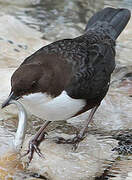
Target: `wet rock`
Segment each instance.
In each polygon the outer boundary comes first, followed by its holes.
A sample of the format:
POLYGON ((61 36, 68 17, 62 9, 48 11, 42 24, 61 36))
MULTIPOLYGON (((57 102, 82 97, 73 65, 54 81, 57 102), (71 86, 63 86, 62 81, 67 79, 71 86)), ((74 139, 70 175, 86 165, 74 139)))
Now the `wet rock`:
MULTIPOLYGON (((105 139, 98 135, 91 135, 89 134, 86 139, 82 142, 80 144, 77 150, 74 152, 71 145, 63 145, 54 143, 50 138, 41 143, 40 147, 41 151, 43 154, 44 158, 40 158, 37 154, 35 154, 33 160, 28 168, 30 171, 39 173, 40 174, 47 174, 50 179, 53 180, 77 180, 75 179, 81 180, 94 179, 97 174, 99 175, 104 171, 105 167, 105 163, 109 163, 106 161, 110 161, 113 160, 114 154, 111 150, 113 146, 117 144, 115 140, 105 139)), ((27 148, 28 144, 27 144, 30 138, 27 137, 23 149, 24 150, 27 148)))
POLYGON ((125 91, 121 92, 119 87, 118 89, 118 87, 113 90, 114 89, 111 89, 106 97, 102 102, 100 107, 99 107, 98 111, 95 116, 96 119, 95 119, 97 127, 109 132, 113 130, 125 129, 129 129, 132 125, 131 116, 132 118, 132 110, 131 112, 132 103, 131 99, 125 91))
POLYGON ((11 0, 0 0, 0 3, 7 4, 20 5, 18 6, 24 5, 25 6, 33 4, 37 4, 41 1, 39 0, 25 0, 21 1, 15 0, 9 1, 11 0))
POLYGON ((132 178, 132 168, 131 164, 132 160, 131 157, 127 157, 125 158, 121 157, 121 158, 119 157, 113 164, 109 169, 108 175, 107 176, 109 177, 108 180, 119 180, 117 179, 122 180, 120 179, 127 180, 131 180, 132 178))
POLYGON ((52 23, 52 24, 46 33, 44 33, 43 39, 50 39, 50 41, 54 41, 54 37, 56 37, 56 40, 60 40, 62 38, 66 39, 67 37, 67 39, 72 38, 74 38, 80 35, 81 33, 81 29, 79 33, 79 28, 77 29, 76 30, 74 26, 73 28, 73 25, 65 27, 63 24, 58 24, 58 25, 54 23, 52 23), (67 30, 68 28, 68 32, 67 30), (57 33, 58 32, 60 33, 57 33))
POLYGON ((126 130, 128 131, 122 131, 124 132, 121 131, 117 133, 114 135, 113 136, 114 139, 118 140, 118 146, 113 149, 113 151, 117 151, 119 154, 128 155, 132 154, 132 131, 130 130, 126 130))
POLYGON ((35 23, 37 20, 37 25, 39 29, 43 34, 44 39, 49 39, 47 40, 53 41, 65 38, 72 38, 82 34, 84 31, 86 24, 88 20, 93 14, 96 11, 102 8, 103 6, 104 1, 103 0, 97 1, 99 0, 87 0, 89 1, 83 0, 77 0, 67 1, 63 0, 58 2, 58 0, 54 0, 54 2, 50 0, 44 0, 46 1, 41 1, 41 5, 39 5, 35 8, 33 9, 29 9, 26 13, 31 20, 30 22, 23 19, 22 20, 30 26, 36 28, 35 23))
POLYGON ((129 30, 132 29, 132 20, 131 18, 128 24, 121 35, 120 37, 119 35, 117 46, 117 58, 122 64, 126 65, 130 64, 130 65, 132 64, 131 61, 131 57, 132 45, 131 41, 132 37, 132 31, 129 30))
POLYGON ((0 32, 0 38, 1 36, 0 45, 0 68, 18 67, 25 57, 29 56, 31 54, 41 47, 47 44, 48 44, 48 42, 44 40, 41 39, 42 35, 41 33, 35 30, 30 28, 22 23, 18 20, 12 16, 6 15, 0 17, 0 27, 1 25, 0 32), (4 27, 3 25, 4 23, 4 27))

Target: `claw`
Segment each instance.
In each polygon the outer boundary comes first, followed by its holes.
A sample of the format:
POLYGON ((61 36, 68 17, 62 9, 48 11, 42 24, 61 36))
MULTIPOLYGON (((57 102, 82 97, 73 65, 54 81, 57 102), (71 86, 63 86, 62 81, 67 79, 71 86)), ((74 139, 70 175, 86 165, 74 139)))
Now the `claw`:
POLYGON ((27 152, 21 156, 21 158, 27 155, 28 155, 29 162, 28 162, 29 164, 32 160, 34 152, 36 152, 37 153, 39 157, 44 158, 44 157, 39 148, 38 147, 39 143, 40 145, 40 141, 35 140, 37 141, 32 140, 34 141, 30 141, 29 144, 27 152))
POLYGON ((78 148, 79 142, 81 142, 86 136, 86 134, 82 133, 77 133, 75 137, 71 139, 65 139, 61 137, 57 137, 55 140, 56 143, 61 144, 73 144, 72 150, 74 150, 74 151, 78 148))
POLYGON ((28 164, 29 162, 29 165, 32 160, 34 152, 34 150, 33 150, 30 152, 29 153, 28 160, 29 158, 28 164))
POLYGON ((36 145, 33 145, 35 152, 39 155, 37 156, 43 157, 43 155, 40 150, 36 145))
POLYGON ((77 150, 75 149, 77 149, 80 142, 83 141, 86 136, 81 134, 77 134, 73 139, 73 145, 72 150, 75 151, 77 150))
POLYGON ((44 125, 43 125, 32 139, 32 140, 29 141, 29 144, 27 152, 23 155, 20 157, 23 157, 27 155, 28 155, 29 163, 32 161, 33 155, 35 151, 38 155, 39 156, 42 158, 44 158, 44 157, 39 148, 38 147, 43 140, 45 139, 45 135, 48 135, 47 132, 44 131, 45 129, 49 124, 50 123, 52 122, 50 121, 46 121, 44 125))

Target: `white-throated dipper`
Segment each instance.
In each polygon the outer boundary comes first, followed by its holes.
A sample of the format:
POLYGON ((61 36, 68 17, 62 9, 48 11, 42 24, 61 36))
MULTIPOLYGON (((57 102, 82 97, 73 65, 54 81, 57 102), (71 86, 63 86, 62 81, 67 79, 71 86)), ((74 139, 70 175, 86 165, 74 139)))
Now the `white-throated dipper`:
POLYGON ((11 78, 11 91, 9 96, 2 106, 3 107, 7 106, 12 99, 17 100, 19 99, 24 105, 26 109, 30 111, 37 116, 47 121, 40 129, 35 136, 30 142, 27 154, 29 153, 29 162, 32 159, 34 151, 41 155, 38 146, 44 135, 46 126, 52 121, 61 120, 65 120, 78 115, 90 109, 92 109, 88 118, 86 125, 75 138, 66 140, 60 139, 61 143, 71 143, 75 144, 83 140, 87 131, 88 124, 90 123, 96 110, 105 96, 109 88, 111 74, 115 67, 115 41, 127 24, 130 18, 130 11, 126 9, 105 8, 90 18, 86 27, 85 33, 81 36, 71 39, 65 39, 54 42, 40 49, 30 56, 26 58, 14 73, 11 78))

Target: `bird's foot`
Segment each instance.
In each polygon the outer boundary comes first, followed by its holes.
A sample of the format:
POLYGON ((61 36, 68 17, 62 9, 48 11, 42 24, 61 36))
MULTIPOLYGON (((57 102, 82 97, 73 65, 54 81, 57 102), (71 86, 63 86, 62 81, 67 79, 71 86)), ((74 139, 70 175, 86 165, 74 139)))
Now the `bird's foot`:
POLYGON ((78 133, 76 135, 74 138, 65 140, 65 139, 61 137, 57 137, 55 141, 56 143, 61 144, 61 143, 64 144, 73 144, 73 150, 76 150, 78 146, 79 143, 85 138, 87 134, 88 126, 92 120, 93 118, 93 116, 100 104, 100 103, 96 105, 91 111, 87 120, 87 122, 83 129, 78 133))
POLYGON ((42 156, 42 154, 38 146, 39 145, 36 139, 35 141, 33 140, 32 139, 29 143, 28 149, 26 153, 23 155, 21 156, 23 157, 27 155, 28 155, 29 162, 27 163, 30 163, 33 157, 35 151, 41 158, 42 156))
POLYGON ((45 158, 44 157, 40 150, 38 146, 39 146, 41 142, 45 139, 45 134, 48 134, 46 133, 44 134, 42 135, 44 136, 42 136, 37 139, 35 139, 35 138, 29 141, 28 149, 26 153, 20 157, 23 157, 27 155, 28 155, 28 159, 29 159, 28 163, 30 163, 32 161, 34 153, 35 151, 41 158, 45 158))
POLYGON ((77 135, 73 138, 69 139, 65 139, 61 137, 56 137, 56 138, 55 142, 59 144, 72 144, 73 146, 73 148, 71 149, 76 150, 80 142, 86 137, 86 133, 80 133, 76 134, 77 135))

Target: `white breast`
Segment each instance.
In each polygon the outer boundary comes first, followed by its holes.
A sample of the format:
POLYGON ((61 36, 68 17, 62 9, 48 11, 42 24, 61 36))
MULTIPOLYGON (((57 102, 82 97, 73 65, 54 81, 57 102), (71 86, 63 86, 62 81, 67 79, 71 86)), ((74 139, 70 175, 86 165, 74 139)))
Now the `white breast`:
POLYGON ((68 96, 66 92, 64 90, 60 95, 55 98, 52 98, 45 93, 46 94, 38 93, 37 93, 26 96, 19 100, 30 113, 35 115, 45 120, 52 121, 61 120, 65 120, 70 118, 83 108, 86 104, 85 100, 79 99, 74 99, 68 96))

